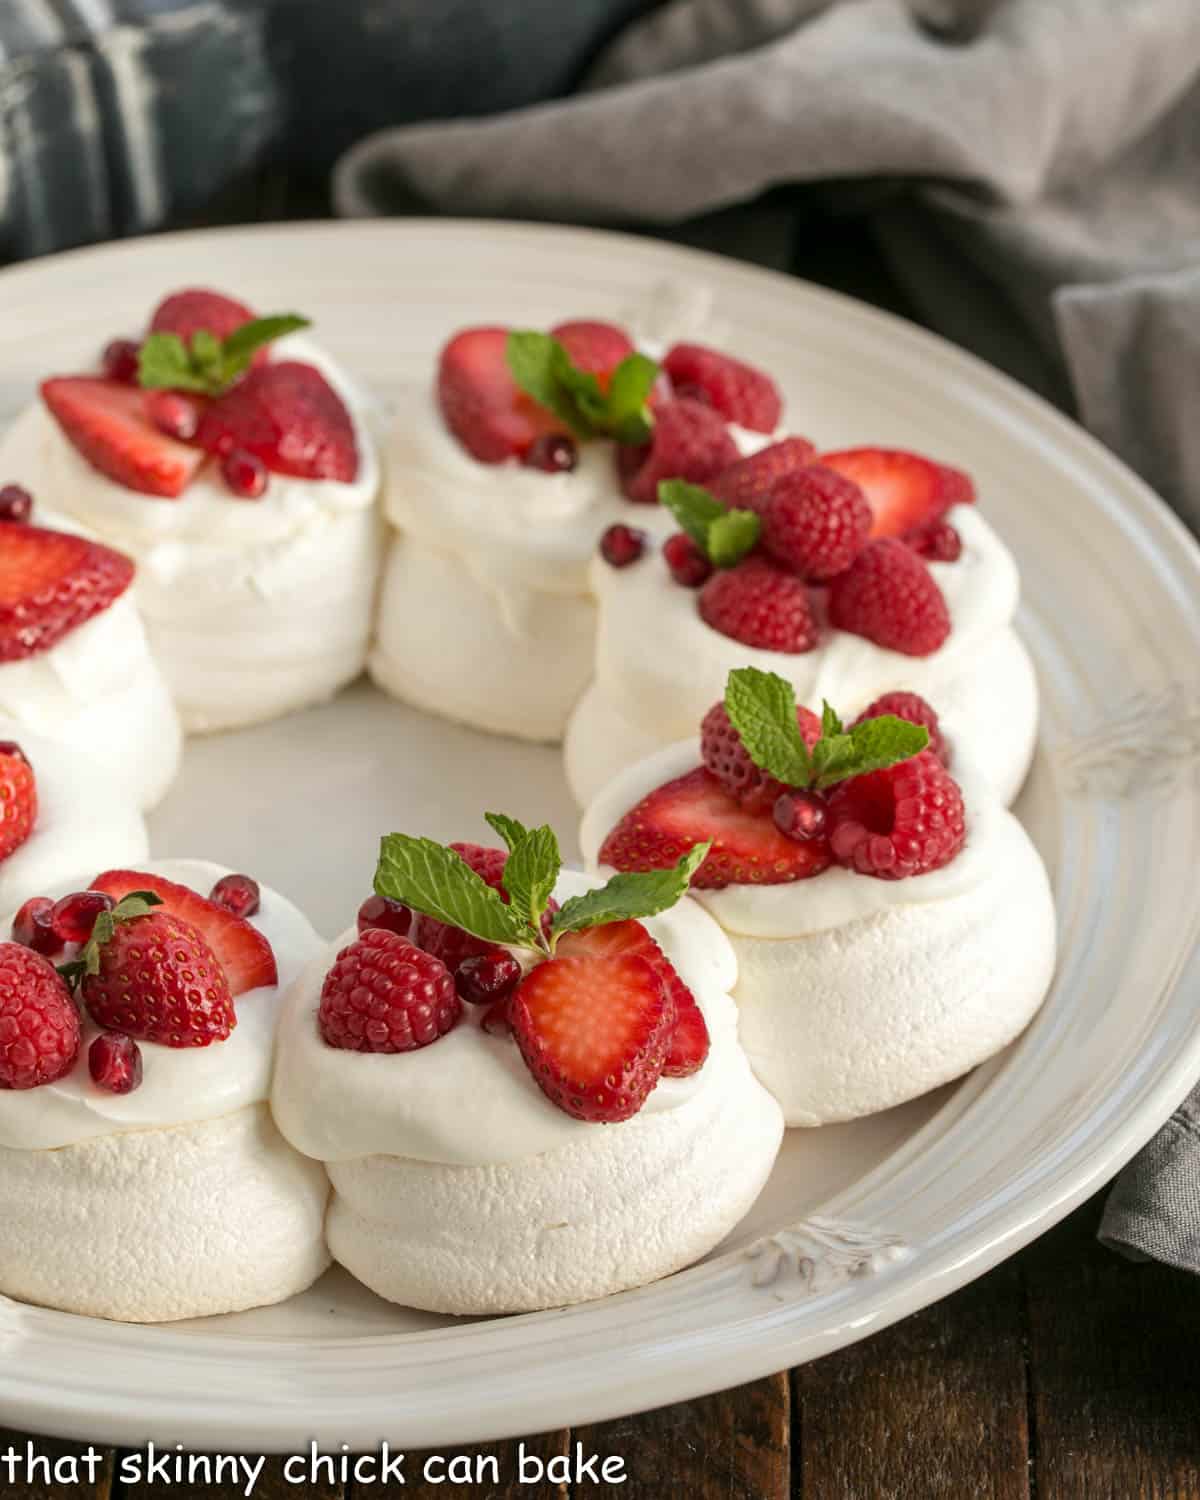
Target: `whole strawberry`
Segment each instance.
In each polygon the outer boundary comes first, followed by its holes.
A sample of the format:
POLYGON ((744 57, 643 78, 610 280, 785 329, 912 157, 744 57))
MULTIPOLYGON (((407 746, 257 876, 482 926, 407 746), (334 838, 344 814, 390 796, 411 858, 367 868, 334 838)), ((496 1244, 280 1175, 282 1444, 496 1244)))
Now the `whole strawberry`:
POLYGON ((48 959, 15 942, 0 943, 0 1089, 23 1090, 54 1082, 73 1068, 82 1042, 79 1018, 66 984, 48 959))
POLYGON ((143 915, 115 922, 109 935, 96 943, 96 971, 82 974, 79 991, 81 1001, 100 1027, 173 1048, 203 1047, 227 1039, 237 1023, 228 981, 214 953, 196 927, 167 911, 153 910, 143 915))
POLYGON ((318 1018, 321 1034, 327 1045, 342 1050, 376 1053, 409 1052, 427 1046, 451 1030, 461 1018, 463 1008, 450 973, 442 962, 391 931, 373 927, 340 951, 323 984, 318 1018))
POLYGON ((828 617, 835 627, 865 637, 881 647, 912 656, 928 656, 941 647, 951 631, 951 620, 943 594, 923 560, 897 538, 879 538, 868 543, 847 571, 831 582, 828 617))
POLYGON ((35 774, 20 749, 14 742, 0 742, 0 861, 4 860, 28 839, 36 823, 38 807, 35 774))

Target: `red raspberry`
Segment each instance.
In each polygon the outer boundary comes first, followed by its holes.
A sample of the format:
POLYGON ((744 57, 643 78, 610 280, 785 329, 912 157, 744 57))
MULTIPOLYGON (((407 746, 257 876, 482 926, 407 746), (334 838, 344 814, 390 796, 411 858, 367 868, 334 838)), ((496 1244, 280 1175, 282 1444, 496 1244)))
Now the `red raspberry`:
POLYGON ((657 408, 653 433, 648 445, 618 445, 616 452, 618 472, 623 493, 632 501, 650 504, 658 502, 658 484, 665 479, 677 478, 704 485, 738 458, 738 451, 723 418, 710 408, 694 400, 676 399, 662 404, 657 408))
MULTIPOLYGON (((749 756, 738 733, 729 718, 724 702, 718 700, 706 714, 701 724, 701 755, 704 764, 730 795, 749 811, 760 812, 770 809, 787 788, 758 767, 749 756)), ((797 719, 803 739, 810 748, 821 736, 821 720, 805 706, 797 705, 797 719)))
POLYGON ((730 569, 718 570, 702 588, 697 604, 702 618, 715 630, 750 647, 792 654, 808 652, 818 645, 819 629, 805 584, 764 556, 751 555, 730 569))
POLYGON ((682 343, 670 349, 664 359, 663 367, 674 387, 693 386, 703 391, 714 409, 727 420, 752 430, 768 433, 777 428, 782 412, 782 402, 774 382, 764 372, 718 351, 699 345, 682 343))
POLYGON ((827 819, 829 844, 836 862, 860 873, 884 879, 900 879, 927 873, 948 864, 959 852, 965 840, 965 815, 961 790, 932 751, 928 750, 886 769, 855 777, 834 787, 829 796, 827 819))
POLYGON ((815 446, 802 437, 792 436, 770 445, 730 465, 711 483, 712 492, 731 509, 747 509, 757 512, 761 511, 777 483, 782 479, 810 465, 816 456, 815 446))
POLYGON ((64 981, 46 958, 15 942, 0 943, 0 1089, 23 1090, 54 1082, 69 1072, 75 1063, 81 1043, 81 1030, 77 1011, 64 981))
POLYGON ((463 1012, 450 972, 440 960, 387 929, 371 928, 340 951, 323 984, 319 1012, 319 1028, 327 1045, 342 1050, 377 1053, 405 1052, 427 1046, 454 1028, 463 1012))
POLYGON ((784 566, 812 581, 824 581, 844 571, 864 547, 872 524, 872 510, 858 485, 833 471, 814 465, 778 479, 762 510, 762 544, 766 552, 784 566))
POLYGON ((879 538, 869 542, 847 571, 832 581, 829 604, 829 621, 836 627, 867 638, 879 646, 911 656, 927 656, 940 648, 950 633, 951 621, 941 590, 924 562, 897 538, 879 538))
POLYGON ((885 694, 876 700, 857 717, 855 724, 889 714, 911 723, 922 725, 929 732, 929 743, 928 747, 945 766, 950 764, 950 749, 941 731, 938 714, 926 700, 916 693, 898 691, 885 694))
POLYGON ((961 535, 950 522, 939 521, 905 532, 902 539, 914 552, 930 561, 951 562, 958 560, 962 550, 961 535))

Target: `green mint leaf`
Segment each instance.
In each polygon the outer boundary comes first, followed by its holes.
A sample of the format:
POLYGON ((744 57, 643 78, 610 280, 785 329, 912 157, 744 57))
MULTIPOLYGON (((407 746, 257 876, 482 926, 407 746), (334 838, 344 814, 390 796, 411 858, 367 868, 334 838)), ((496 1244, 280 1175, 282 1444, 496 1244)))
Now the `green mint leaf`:
POLYGON ((818 787, 830 785, 849 776, 858 774, 853 740, 849 734, 841 733, 823 734, 812 748, 813 782, 818 787))
POLYGON ((799 729, 794 688, 785 678, 752 667, 731 670, 727 682, 724 706, 754 764, 789 787, 808 787, 813 777, 813 763, 799 729))
POLYGON ((485 813, 485 820, 500 837, 511 852, 522 839, 527 836, 529 830, 517 820, 501 813, 485 813))
MULTIPOLYGON (((242 325, 227 337, 221 345, 222 366, 221 371, 223 384, 228 384, 248 368, 255 353, 267 344, 287 335, 311 326, 311 321, 298 314, 290 313, 258 318, 242 325)), ((197 334, 193 339, 193 351, 195 353, 197 334)))
POLYGON ((552 351, 551 371, 559 388, 573 404, 577 419, 581 421, 584 430, 604 425, 608 403, 596 376, 575 366, 564 346, 551 337, 552 351))
POLYGON ((654 420, 647 403, 658 373, 658 365, 643 354, 630 354, 615 368, 606 393, 596 375, 575 365, 565 347, 554 336, 533 330, 513 330, 506 339, 506 357, 509 370, 519 388, 558 417, 576 437, 584 440, 602 436, 633 444, 648 442, 654 420))
POLYGON ((836 737, 831 743, 838 748, 822 758, 820 741, 814 751, 814 762, 819 765, 817 786, 825 787, 849 778, 889 767, 914 756, 928 746, 929 736, 926 728, 891 715, 885 715, 856 724, 847 734, 836 737), (846 741, 848 749, 843 749, 841 741, 846 741))
POLYGON ((396 833, 383 836, 375 881, 376 893, 402 902, 422 914, 461 928, 487 941, 499 943, 522 943, 528 940, 520 913, 503 901, 499 893, 484 882, 456 852, 430 840, 396 833))
POLYGON ((512 907, 528 925, 537 943, 541 942, 541 918, 559 877, 562 861, 556 836, 550 827, 544 825, 526 833, 513 847, 505 867, 504 882, 512 907))
POLYGON ((509 333, 506 342, 506 357, 509 370, 516 384, 534 400, 554 413, 579 437, 588 437, 590 433, 570 394, 561 387, 558 378, 561 358, 565 355, 557 341, 547 334, 531 330, 514 330, 509 333))
POLYGON ((554 916, 552 928, 552 942, 563 934, 617 921, 652 916, 675 905, 686 892, 692 876, 711 849, 711 841, 696 845, 673 868, 647 872, 627 872, 615 874, 604 886, 567 900, 554 916))
POLYGON ((208 392, 209 385, 202 373, 195 368, 181 338, 176 334, 168 332, 156 332, 148 335, 142 344, 139 354, 139 384, 146 389, 175 389, 208 392))
POLYGON ((822 718, 822 737, 831 737, 843 734, 844 726, 839 716, 827 701, 823 701, 822 718))
POLYGON ((647 404, 649 396, 658 377, 659 368, 656 362, 639 353, 633 353, 623 359, 612 374, 607 397, 607 430, 618 442, 640 445, 649 441, 653 428, 653 417, 647 404))
POLYGON ((750 552, 757 543, 761 530, 760 517, 752 511, 735 509, 714 520, 709 529, 706 550, 713 565, 720 568, 732 567, 750 552))

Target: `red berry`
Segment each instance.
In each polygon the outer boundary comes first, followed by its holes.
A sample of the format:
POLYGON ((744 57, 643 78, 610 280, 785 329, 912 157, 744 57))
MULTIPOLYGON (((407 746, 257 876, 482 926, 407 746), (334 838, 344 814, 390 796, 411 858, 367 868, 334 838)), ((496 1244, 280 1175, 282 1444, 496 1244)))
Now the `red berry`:
POLYGON ((258 499, 265 493, 268 482, 267 466, 256 456, 242 449, 234 448, 223 456, 220 463, 222 476, 231 493, 241 499, 258 499))
POLYGON ((510 996, 505 995, 493 1003, 483 1016, 481 1023, 482 1029, 490 1035, 501 1037, 511 1037, 511 1029, 509 1015, 510 996))
POLYGON ((200 933, 219 964, 233 998, 258 988, 278 985, 278 975, 275 958, 269 939, 248 921, 185 886, 145 872, 114 870, 102 873, 91 882, 91 889, 105 891, 117 901, 136 891, 148 891, 158 896, 162 905, 153 909, 178 916, 200 933))
POLYGON ((695 541, 684 532, 677 532, 666 538, 661 549, 674 581, 683 587, 698 588, 712 575, 713 567, 708 558, 695 541))
POLYGON ((738 451, 722 417, 709 407, 696 402, 676 398, 657 406, 652 436, 646 445, 618 445, 616 451, 618 474, 623 492, 629 499, 642 503, 657 503, 659 482, 672 478, 680 478, 696 484, 705 484, 737 459, 738 451))
POLYGON ((961 536, 955 527, 948 522, 939 521, 905 532, 902 539, 912 550, 929 561, 952 562, 958 560, 962 550, 961 536))
POLYGON ((105 346, 101 358, 101 365, 104 373, 109 379, 125 384, 133 385, 137 383, 139 371, 140 347, 137 342, 127 339, 114 339, 105 346))
POLYGON ((813 465, 778 479, 760 512, 762 519, 762 548, 779 563, 811 581, 824 581, 844 571, 864 546, 872 523, 872 512, 860 488, 834 471, 813 465))
POLYGON ((134 575, 134 565, 128 558, 100 544, 76 536, 27 525, 6 533, 0 546, 0 662, 21 660, 51 648, 77 627, 109 607, 129 587, 134 575))
POLYGON ((209 896, 209 900, 240 918, 246 919, 260 911, 261 893, 258 883, 247 875, 235 873, 220 878, 214 885, 209 896))
POLYGON ((602 389, 607 389, 609 378, 621 361, 634 352, 634 345, 625 331, 615 325, 598 321, 576 320, 562 323, 552 329, 551 333, 565 349, 575 367, 597 376, 602 389))
POLYGON ((832 788, 828 803, 829 845, 837 862, 862 874, 886 879, 898 879, 923 874, 946 865, 957 855, 965 840, 965 816, 962 795, 957 784, 932 752, 927 750, 897 765, 850 779, 832 788))
POLYGON ((623 568, 638 560, 644 553, 648 535, 642 530, 618 523, 609 526, 601 536, 600 545, 601 556, 614 568, 623 568))
POLYGON ((17 943, 0 943, 0 1089, 24 1090, 51 1083, 68 1074, 75 1062, 82 1041, 78 1014, 65 982, 46 958, 17 943))
POLYGON ((711 628, 749 647, 800 655, 817 647, 820 631, 808 592, 802 581, 767 558, 754 553, 730 569, 719 569, 701 590, 698 602, 700 615, 711 628))
POLYGON ((674 1017, 673 1004, 653 964, 634 952, 614 955, 558 957, 541 962, 523 979, 509 1003, 509 1018, 515 1040, 535 1082, 554 1104, 575 1118, 595 1122, 620 1122, 636 1114, 662 1075, 674 1017))
POLYGON ((176 499, 193 477, 204 457, 202 452, 167 435, 148 416, 144 392, 135 387, 100 378, 72 376, 45 380, 40 388, 42 398, 66 438, 92 467, 126 488, 162 498, 176 499))
POLYGON ((827 818, 825 800, 817 793, 806 790, 785 790, 774 803, 772 814, 775 824, 787 837, 806 842, 825 839, 827 818))
POLYGON ((780 885, 816 875, 829 866, 831 855, 823 841, 799 842, 785 836, 775 825, 769 812, 752 813, 730 796, 708 769, 701 767, 654 790, 624 816, 604 839, 599 861, 622 871, 642 871, 669 868, 698 843, 712 839, 713 847, 691 882, 698 889, 717 889, 733 884, 780 885))
POLYGON ((10 748, 0 747, 0 861, 8 857, 29 838, 36 824, 38 813, 38 801, 35 775, 19 746, 9 743, 10 748))
POLYGON ((940 519, 951 506, 974 502, 975 494, 972 482, 962 471, 909 452, 866 447, 822 454, 819 462, 858 484, 865 494, 873 512, 872 537, 897 536, 940 519))
POLYGON ((916 693, 899 691, 885 694, 876 700, 857 717, 856 723, 886 715, 891 715, 926 728, 929 735, 929 747, 943 764, 948 766, 950 762, 950 748, 941 731, 938 714, 926 700, 916 693))
MULTIPOLYGON (((502 954, 505 950, 460 929, 427 916, 418 915, 411 938, 418 946, 440 958, 451 972, 455 972, 465 958, 481 954, 502 954)), ((506 904, 510 897, 501 884, 508 856, 506 850, 462 842, 454 842, 449 845, 486 883, 499 891, 506 904)), ((559 907, 552 898, 543 917, 543 927, 547 929, 553 914, 559 907)))
POLYGON ((147 393, 145 399, 146 410, 152 422, 164 433, 183 442, 189 442, 195 437, 200 417, 200 407, 197 401, 176 391, 168 390, 154 390, 147 393))
MULTIPOLYGON (((196 332, 203 330, 212 334, 218 339, 224 339, 256 316, 249 307, 221 293, 202 288, 187 288, 170 295, 159 304, 152 317, 149 329, 154 332, 175 332, 188 344, 196 332)), ((258 352, 256 360, 267 354, 265 349, 258 352)))
POLYGON ((437 381, 437 398, 446 426, 464 448, 482 463, 500 463, 513 458, 520 459, 538 435, 563 432, 562 420, 521 391, 513 379, 507 360, 508 329, 500 327, 477 327, 464 330, 453 337, 441 351, 437 381))
POLYGON ((413 924, 413 914, 409 907, 397 901, 373 893, 360 906, 357 916, 357 929, 360 935, 367 930, 373 928, 388 930, 403 938, 408 936, 413 924))
POLYGON ((343 401, 319 370, 298 360, 271 362, 252 369, 228 391, 206 404, 196 435, 196 441, 203 450, 223 456, 238 448, 258 458, 270 471, 310 479, 351 482, 358 476, 359 460, 354 424, 343 401))
POLYGON ((203 1047, 226 1039, 237 1024, 230 988, 218 959, 200 932, 190 923, 157 907, 148 914, 119 923, 99 953, 99 972, 82 977, 78 995, 98 1026, 173 1048, 203 1047))
POLYGON ((85 943, 90 939, 97 918, 103 912, 112 910, 115 905, 113 898, 106 893, 91 890, 68 894, 55 903, 51 916, 51 924, 56 935, 64 943, 85 943))
POLYGON ((47 956, 53 956, 61 952, 64 944, 53 929, 51 918, 55 903, 51 898, 37 896, 29 899, 20 907, 13 921, 11 935, 14 942, 47 956))
POLYGON ((457 992, 462 999, 476 1005, 488 1005, 510 994, 522 977, 522 967, 513 955, 499 949, 499 951, 466 957, 459 965, 454 975, 457 992))
POLYGON ((19 485, 10 483, 0 487, 0 523, 27 523, 32 513, 33 501, 29 491, 19 485))
POLYGON ((88 1060, 90 1076, 97 1086, 109 1092, 120 1095, 131 1093, 141 1085, 143 1078, 143 1061, 140 1048, 133 1038, 121 1032, 108 1031, 95 1038, 89 1049, 88 1060))
POLYGON ((897 538, 880 538, 869 542, 847 571, 832 581, 829 600, 829 620, 834 626, 869 639, 881 647, 912 656, 927 656, 941 647, 951 631, 951 620, 942 592, 925 563, 897 538))
POLYGON ((793 436, 772 444, 733 463, 715 478, 709 487, 730 509, 747 509, 760 512, 779 480, 811 465, 817 453, 814 445, 803 438, 793 436))
POLYGON ((578 450, 573 438, 561 433, 548 433, 535 438, 523 456, 525 466, 548 473, 569 472, 574 470, 578 463, 578 450))
MULTIPOLYGON (((787 788, 758 767, 747 752, 740 736, 730 720, 723 701, 717 701, 707 713, 701 724, 701 756, 705 766, 718 780, 726 792, 749 811, 763 812, 772 808, 778 798, 787 788)), ((797 705, 797 720, 804 742, 811 748, 821 736, 821 720, 803 705, 797 705)))
POLYGON ((702 387, 694 383, 684 382, 679 384, 672 383, 672 393, 675 398, 695 401, 703 405, 713 405, 708 392, 702 387))
POLYGON ((444 963, 393 932, 372 927, 339 953, 322 986, 318 1023, 324 1040, 331 1047, 359 1052, 394 1053, 416 1050, 438 1040, 457 1024, 463 1011, 451 976, 444 963))
POLYGON ((777 427, 782 413, 782 402, 774 382, 764 373, 721 352, 694 344, 676 344, 665 356, 663 366, 676 391, 680 385, 697 386, 704 390, 712 406, 727 420, 749 429, 769 433, 777 427))

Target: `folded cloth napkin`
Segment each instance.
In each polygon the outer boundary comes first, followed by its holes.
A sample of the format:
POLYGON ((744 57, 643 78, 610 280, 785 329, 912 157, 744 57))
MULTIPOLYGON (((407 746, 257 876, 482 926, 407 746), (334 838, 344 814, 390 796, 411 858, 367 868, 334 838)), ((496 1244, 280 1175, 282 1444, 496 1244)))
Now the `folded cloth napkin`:
MULTIPOLYGON (((1194 527, 1200 522, 1200 4, 1193 0, 673 0, 622 30, 596 59, 575 96, 479 120, 389 129, 366 139, 344 157, 335 174, 335 202, 345 215, 388 214, 421 205, 468 213, 669 226, 789 184, 870 179, 899 183, 874 212, 874 227, 896 274, 929 322, 1073 407, 1082 421, 1145 476, 1194 527)), ((1120 1178, 1109 1199, 1101 1237, 1116 1249, 1200 1271, 1200 1088, 1120 1178)))

